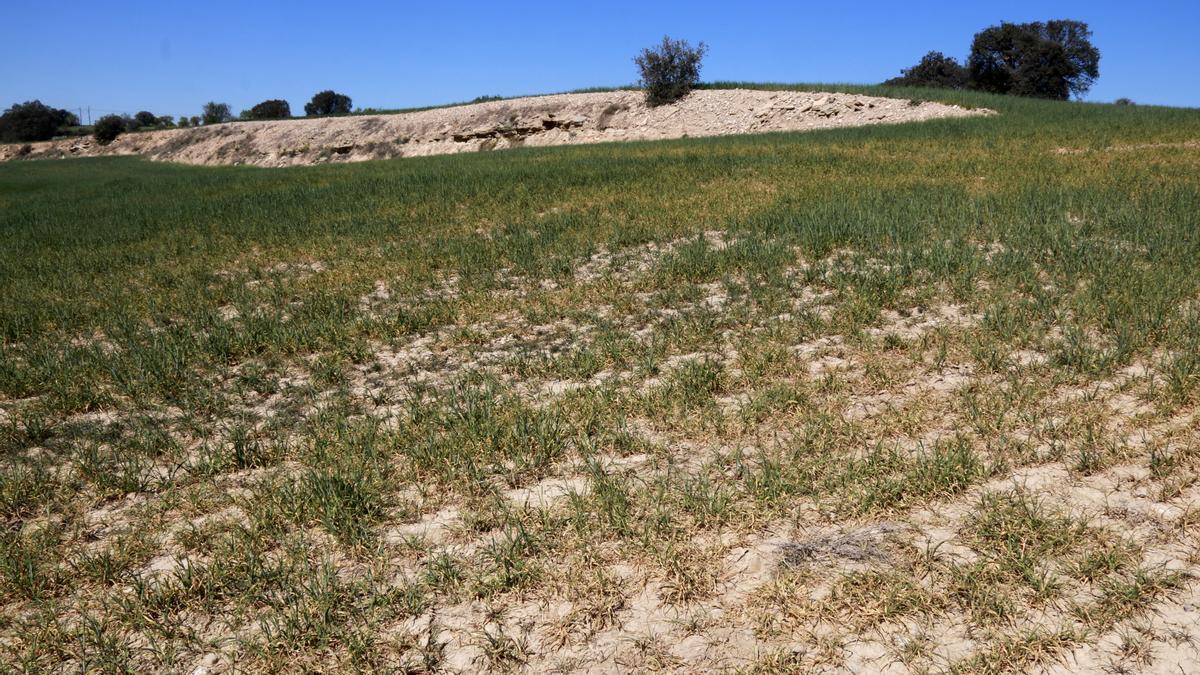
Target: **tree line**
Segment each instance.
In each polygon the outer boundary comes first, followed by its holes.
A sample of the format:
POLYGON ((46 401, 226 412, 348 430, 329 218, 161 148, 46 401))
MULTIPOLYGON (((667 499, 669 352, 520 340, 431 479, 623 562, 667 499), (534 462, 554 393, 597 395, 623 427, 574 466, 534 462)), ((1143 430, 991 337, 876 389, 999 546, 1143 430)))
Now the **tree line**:
POLYGON ((1046 22, 1016 23, 1004 22, 975 33, 965 65, 938 51, 930 51, 915 65, 901 71, 901 76, 885 81, 885 85, 919 86, 977 90, 991 93, 1063 100, 1086 93, 1099 76, 1100 51, 1091 43, 1092 34, 1087 23, 1073 20, 1051 20, 1046 22))
MULTIPOLYGON (((198 116, 160 116, 148 111, 140 111, 134 115, 106 115, 96 120, 90 131, 99 143, 109 143, 123 133, 144 130, 184 128, 228 122, 236 119, 247 120, 265 120, 292 118, 289 102, 281 99, 269 99, 242 112, 235 118, 228 103, 207 102, 198 116)), ((49 140, 57 136, 86 134, 89 130, 81 124, 78 116, 67 110, 52 108, 37 100, 11 105, 0 117, 0 142, 33 142, 49 140)), ((351 113, 352 100, 349 96, 330 90, 317 92, 304 107, 306 116, 320 116, 351 113)))

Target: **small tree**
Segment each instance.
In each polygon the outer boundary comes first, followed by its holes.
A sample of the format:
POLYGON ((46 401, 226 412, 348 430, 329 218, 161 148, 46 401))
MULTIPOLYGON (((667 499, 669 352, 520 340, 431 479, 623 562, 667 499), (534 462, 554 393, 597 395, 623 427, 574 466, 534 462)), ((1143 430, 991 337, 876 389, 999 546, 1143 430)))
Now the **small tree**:
POLYGON ((910 68, 901 70, 901 77, 893 78, 884 82, 883 85, 902 86, 916 86, 961 89, 967 85, 968 75, 966 68, 959 64, 955 59, 937 51, 930 51, 917 64, 910 68))
POLYGON ((352 101, 350 97, 330 90, 325 90, 314 95, 309 103, 305 104, 305 115, 312 116, 340 114, 350 113, 352 101))
POLYGON ((254 106, 243 114, 246 119, 257 120, 284 119, 291 117, 290 106, 286 100, 276 99, 264 101, 254 106))
POLYGON ((186 128, 190 127, 190 119, 186 116, 181 116, 178 121, 178 128, 186 128))
POLYGON ((197 127, 201 125, 201 118, 198 116, 190 116, 190 125, 193 127, 197 127))
POLYGON ((126 131, 127 120, 119 115, 107 115, 97 120, 93 128, 93 134, 96 141, 102 145, 107 145, 117 138, 120 134, 126 131))
POLYGON ((78 120, 73 114, 61 109, 53 109, 36 100, 20 104, 15 104, 6 110, 0 117, 0 142, 24 142, 49 140, 54 137, 61 127, 77 125, 78 120))
POLYGON ((137 127, 152 127, 158 125, 158 117, 148 111, 139 111, 133 118, 137 127))
POLYGON ((988 92, 1064 100, 1087 92, 1099 74, 1100 51, 1090 42, 1091 32, 1085 22, 1067 20, 1020 24, 1002 23, 975 34, 968 63, 970 87, 988 92))
POLYGON ((207 125, 227 122, 233 119, 232 113, 229 105, 225 103, 209 102, 204 105, 202 115, 203 123, 207 125))
POLYGON ((156 121, 156 126, 167 128, 175 126, 175 120, 173 116, 166 115, 164 116, 159 116, 156 121))
POLYGON ((1133 106, 1137 104, 1131 99, 1126 97, 1122 97, 1115 100, 1114 102, 1116 105, 1127 106, 1133 106))
POLYGON ((707 51, 707 46, 702 42, 695 47, 682 40, 673 40, 665 35, 661 44, 656 47, 643 49, 641 54, 633 58, 641 74, 640 85, 645 89, 647 105, 654 106, 672 103, 686 96, 698 82, 701 62, 707 51))

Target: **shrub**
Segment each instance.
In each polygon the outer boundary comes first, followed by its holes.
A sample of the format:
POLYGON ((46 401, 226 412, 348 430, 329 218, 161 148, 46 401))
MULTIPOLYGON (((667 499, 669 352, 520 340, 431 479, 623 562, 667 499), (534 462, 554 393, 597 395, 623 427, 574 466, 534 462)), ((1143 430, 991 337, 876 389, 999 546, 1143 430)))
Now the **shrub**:
POLYGON ((673 40, 665 35, 662 42, 658 47, 644 49, 634 60, 641 74, 640 85, 645 89, 647 105, 654 106, 672 103, 686 96, 698 82, 702 58, 707 53, 707 46, 702 42, 695 47, 682 40, 673 40))
POLYGON ((503 97, 498 95, 482 95, 474 98, 471 102, 473 104, 490 102, 503 100, 503 97))
POLYGON ((351 112, 351 98, 345 95, 337 93, 331 90, 325 90, 314 95, 310 102, 305 105, 305 114, 309 116, 343 114, 351 112))
MULTIPOLYGON (((217 124, 231 121, 233 118, 229 105, 224 103, 210 102, 204 105, 202 113, 202 119, 204 124, 217 124)), ((193 118, 194 124, 197 118, 193 118)))
POLYGON ((78 117, 64 110, 51 108, 35 100, 21 104, 15 104, 6 110, 0 117, 0 142, 19 142, 42 141, 52 139, 62 127, 78 125, 78 117))
POLYGON ((189 128, 190 124, 189 118, 185 116, 180 116, 177 127, 182 128, 189 128))
POLYGON ((198 116, 190 116, 190 125, 193 127, 197 127, 201 125, 201 118, 198 116))
POLYGON ((287 100, 273 99, 264 101, 254 106, 243 114, 243 118, 254 120, 285 119, 291 117, 290 107, 287 100))
POLYGON ((917 64, 910 68, 901 71, 901 77, 893 78, 884 82, 885 85, 904 86, 916 86, 958 89, 964 88, 968 82, 968 73, 966 68, 957 62, 954 58, 946 56, 942 53, 937 51, 930 51, 917 64))
POLYGON ((1115 103, 1116 105, 1129 106, 1133 106, 1137 104, 1130 98, 1123 97, 1116 99, 1115 103))
POLYGON ((156 126, 169 128, 175 126, 175 121, 173 116, 166 115, 168 116, 159 116, 156 121, 156 126))
POLYGON ((1100 51, 1091 44, 1091 33, 1086 23, 1068 20, 1057 20, 1022 24, 1002 23, 975 34, 968 63, 970 87, 987 92, 1066 100, 1072 94, 1078 96, 1088 91, 1099 74, 1100 51))
POLYGON ((116 115, 107 115, 97 120, 93 128, 93 134, 96 141, 102 145, 107 145, 117 138, 120 134, 126 131, 127 122, 123 117, 116 115))
POLYGON ((133 119, 137 127, 152 127, 158 125, 158 117, 148 111, 141 111, 135 114, 133 119))

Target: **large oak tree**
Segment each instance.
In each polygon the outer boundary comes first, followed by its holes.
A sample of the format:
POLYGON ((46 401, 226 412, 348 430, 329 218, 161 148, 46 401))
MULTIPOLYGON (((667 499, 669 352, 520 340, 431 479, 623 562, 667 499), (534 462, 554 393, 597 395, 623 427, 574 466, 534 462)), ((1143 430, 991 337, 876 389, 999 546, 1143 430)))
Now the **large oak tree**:
POLYGON ((1064 100, 1087 92, 1099 74, 1100 51, 1091 43, 1091 32, 1085 22, 1067 20, 1017 24, 1004 22, 981 31, 975 35, 967 65, 971 87, 988 92, 1064 100))

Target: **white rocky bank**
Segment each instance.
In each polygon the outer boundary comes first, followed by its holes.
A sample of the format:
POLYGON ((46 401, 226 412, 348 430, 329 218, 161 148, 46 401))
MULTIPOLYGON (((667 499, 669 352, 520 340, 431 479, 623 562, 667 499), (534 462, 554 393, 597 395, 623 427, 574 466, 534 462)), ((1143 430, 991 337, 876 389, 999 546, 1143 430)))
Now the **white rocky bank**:
POLYGON ((652 108, 645 105, 641 91, 625 91, 537 96, 397 114, 254 122, 234 122, 195 128, 128 134, 103 147, 89 137, 33 144, 23 149, 18 145, 0 146, 0 160, 138 154, 154 160, 201 164, 244 164, 270 167, 494 150, 523 146, 542 146, 808 130, 995 114, 987 109, 970 109, 939 103, 833 93, 732 89, 696 91, 675 104, 652 108))

